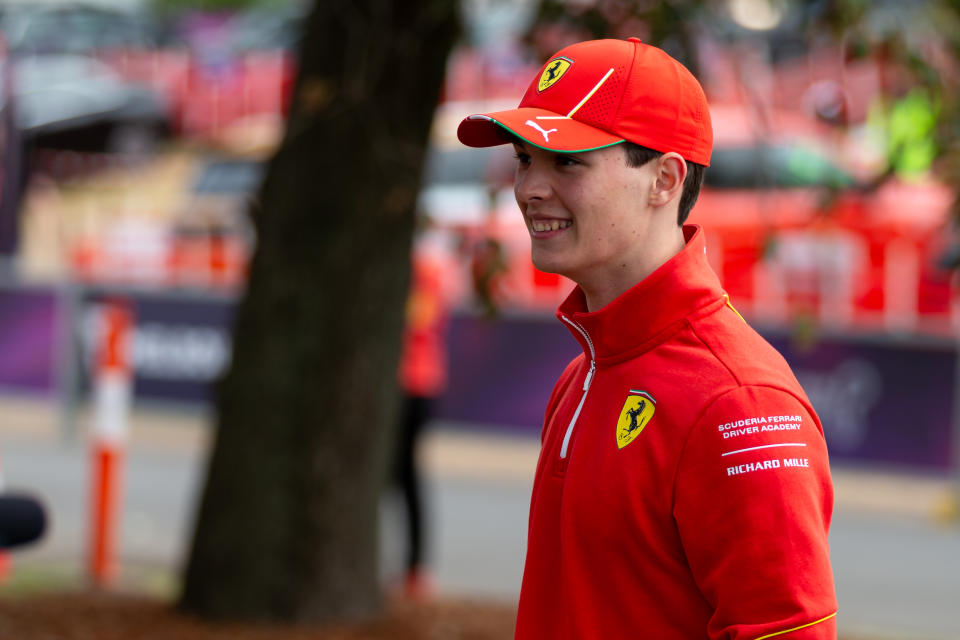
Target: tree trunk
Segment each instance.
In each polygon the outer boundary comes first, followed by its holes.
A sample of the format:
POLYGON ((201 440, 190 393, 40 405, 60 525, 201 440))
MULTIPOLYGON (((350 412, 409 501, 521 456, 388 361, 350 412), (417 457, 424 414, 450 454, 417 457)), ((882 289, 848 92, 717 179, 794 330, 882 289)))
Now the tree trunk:
POLYGON ((247 291, 237 311, 232 365, 218 388, 217 434, 202 497, 181 599, 183 609, 208 617, 310 621, 348 620, 372 615, 379 609, 377 512, 397 395, 395 380, 409 270, 409 253, 415 206, 432 115, 458 25, 455 0, 318 0, 305 26, 299 77, 283 143, 270 163, 253 215, 258 238, 247 291))

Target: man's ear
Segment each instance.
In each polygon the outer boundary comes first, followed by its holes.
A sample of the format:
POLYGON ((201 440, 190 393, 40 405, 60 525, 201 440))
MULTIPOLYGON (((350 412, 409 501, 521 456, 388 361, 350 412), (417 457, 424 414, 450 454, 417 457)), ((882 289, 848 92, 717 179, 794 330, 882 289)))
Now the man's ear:
POLYGON ((657 158, 656 174, 654 186, 650 196, 650 204, 656 206, 664 206, 675 199, 679 199, 687 173, 687 165, 683 158, 675 152, 669 152, 657 158))

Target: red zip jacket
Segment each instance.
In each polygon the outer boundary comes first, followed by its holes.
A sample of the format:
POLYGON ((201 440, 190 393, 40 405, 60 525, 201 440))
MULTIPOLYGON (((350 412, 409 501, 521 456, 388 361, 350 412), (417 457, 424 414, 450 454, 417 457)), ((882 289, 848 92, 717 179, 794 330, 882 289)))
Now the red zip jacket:
POLYGON ((696 226, 686 226, 687 247, 651 275, 598 312, 588 313, 579 287, 561 305, 558 316, 584 348, 559 379, 548 406, 530 508, 528 546, 515 638, 519 640, 570 639, 636 640, 752 639, 779 637, 800 640, 836 638, 836 603, 827 539, 833 500, 827 453, 820 423, 784 358, 743 321, 727 299, 706 259, 703 235, 696 226))

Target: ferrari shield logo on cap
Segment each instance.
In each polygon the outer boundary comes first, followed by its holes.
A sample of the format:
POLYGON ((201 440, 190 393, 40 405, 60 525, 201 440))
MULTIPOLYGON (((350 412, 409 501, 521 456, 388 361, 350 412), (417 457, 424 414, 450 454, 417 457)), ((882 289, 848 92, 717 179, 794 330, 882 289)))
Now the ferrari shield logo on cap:
POLYGON ((618 449, 622 449, 633 441, 642 431, 654 414, 656 403, 650 394, 644 391, 630 390, 630 394, 625 401, 618 420, 616 436, 618 449))
POLYGON ((538 92, 542 92, 553 85, 563 76, 573 63, 570 59, 561 56, 553 59, 548 62, 541 75, 538 84, 538 92))

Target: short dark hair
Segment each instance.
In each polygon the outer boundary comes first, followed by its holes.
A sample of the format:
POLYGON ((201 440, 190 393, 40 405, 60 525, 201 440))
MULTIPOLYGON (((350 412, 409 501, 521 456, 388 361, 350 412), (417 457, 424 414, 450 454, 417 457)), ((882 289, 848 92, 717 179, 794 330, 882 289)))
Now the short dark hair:
MULTIPOLYGON (((704 179, 705 166, 685 159, 688 170, 684 183, 678 209, 678 225, 683 225, 696 202, 704 179)), ((625 140, 623 145, 629 167, 641 167, 651 160, 661 157, 664 153, 625 140)))

